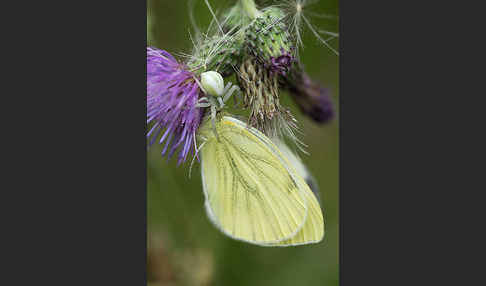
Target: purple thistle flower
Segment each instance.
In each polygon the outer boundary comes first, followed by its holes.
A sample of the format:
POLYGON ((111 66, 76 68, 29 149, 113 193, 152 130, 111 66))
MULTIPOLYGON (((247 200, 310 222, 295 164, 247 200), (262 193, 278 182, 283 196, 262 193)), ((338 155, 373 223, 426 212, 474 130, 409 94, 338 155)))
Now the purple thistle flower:
POLYGON ((267 63, 267 68, 272 72, 282 74, 280 75, 285 76, 289 69, 295 58, 290 52, 286 52, 282 47, 281 49, 281 55, 274 57, 275 56, 270 57, 270 61, 271 62, 267 63))
POLYGON ((161 145, 165 140, 165 145, 162 151, 163 156, 168 150, 168 158, 171 158, 175 152, 179 147, 178 164, 185 161, 189 152, 193 153, 195 146, 195 133, 200 123, 202 116, 202 111, 196 107, 199 94, 199 87, 194 78, 193 73, 189 72, 183 64, 178 63, 174 57, 165 51, 150 47, 147 47, 147 124, 153 122, 153 126, 147 134, 147 138, 151 137, 149 145, 152 145, 157 139, 162 130, 166 130, 158 141, 161 145))

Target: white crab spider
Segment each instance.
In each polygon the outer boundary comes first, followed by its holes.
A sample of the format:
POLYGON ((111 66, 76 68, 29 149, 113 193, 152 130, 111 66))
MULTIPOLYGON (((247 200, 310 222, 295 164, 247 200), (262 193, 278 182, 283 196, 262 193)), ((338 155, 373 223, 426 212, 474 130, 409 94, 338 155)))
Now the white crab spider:
MULTIPOLYGON (((236 91, 236 96, 240 96, 240 89, 237 85, 233 85, 230 81, 224 87, 224 81, 222 77, 218 72, 212 71, 201 73, 201 82, 194 78, 205 95, 198 100, 196 107, 201 108, 210 107, 211 113, 211 121, 214 133, 217 138, 219 138, 216 130, 215 123, 217 111, 221 110, 225 105, 226 101, 230 98, 232 94, 236 91)), ((196 157, 200 149, 203 147, 207 140, 206 138, 202 137, 203 143, 197 148, 190 166, 189 173, 189 178, 191 175, 191 171, 196 157)), ((196 140, 193 145, 196 146, 196 140)))
POLYGON ((210 107, 213 130, 215 130, 215 125, 216 113, 224 107, 226 102, 236 90, 238 96, 240 92, 239 87, 229 82, 224 87, 224 81, 222 77, 218 72, 214 71, 208 71, 201 74, 201 80, 200 84, 199 84, 205 95, 198 100, 196 107, 202 108, 206 107, 210 107))

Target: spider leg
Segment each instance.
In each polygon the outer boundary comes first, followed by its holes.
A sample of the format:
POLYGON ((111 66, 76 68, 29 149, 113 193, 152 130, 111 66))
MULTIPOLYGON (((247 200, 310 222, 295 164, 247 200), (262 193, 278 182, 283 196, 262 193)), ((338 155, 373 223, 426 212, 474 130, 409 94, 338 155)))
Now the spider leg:
POLYGON ((232 87, 224 97, 223 101, 226 102, 230 97, 233 93, 235 91, 239 91, 239 87, 235 85, 235 86, 232 87))
POLYGON ((228 82, 223 91, 223 94, 227 94, 226 93, 230 88, 232 84, 231 82, 228 82))
POLYGON ((220 108, 223 108, 225 104, 224 103, 222 98, 220 97, 217 98, 219 105, 220 103, 220 108))
POLYGON ((211 117, 212 129, 218 141, 219 141, 219 138, 217 133, 215 124, 216 118, 216 107, 213 105, 211 105, 211 117))
POLYGON ((208 102, 209 101, 207 97, 201 97, 198 101, 198 103, 202 103, 204 101, 208 102))
POLYGON ((199 152, 206 143, 206 141, 202 143, 196 150, 191 163, 190 165, 189 172, 189 178, 191 178, 191 173, 193 165, 197 156, 199 152))

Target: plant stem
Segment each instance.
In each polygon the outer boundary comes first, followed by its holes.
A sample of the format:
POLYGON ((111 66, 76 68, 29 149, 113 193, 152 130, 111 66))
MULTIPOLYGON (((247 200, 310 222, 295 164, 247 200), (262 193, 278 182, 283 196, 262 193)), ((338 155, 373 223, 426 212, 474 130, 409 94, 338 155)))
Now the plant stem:
POLYGON ((249 18, 254 19, 260 15, 261 13, 256 7, 254 0, 239 0, 240 4, 243 10, 245 11, 249 18))

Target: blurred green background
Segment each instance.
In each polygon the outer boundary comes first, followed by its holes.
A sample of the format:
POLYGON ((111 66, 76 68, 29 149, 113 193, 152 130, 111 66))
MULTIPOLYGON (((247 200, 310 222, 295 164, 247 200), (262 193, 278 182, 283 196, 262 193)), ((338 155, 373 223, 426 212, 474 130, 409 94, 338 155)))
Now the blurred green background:
MULTIPOLYGON (((309 157, 301 153, 302 159, 318 182, 326 222, 325 237, 320 244, 283 248, 272 248, 260 247, 229 239, 217 230, 209 221, 203 207, 204 200, 201 183, 199 164, 195 164, 189 179, 189 162, 177 168, 176 159, 168 161, 160 156, 161 146, 155 145, 148 149, 147 168, 147 184, 148 278, 150 286, 175 285, 338 285, 339 272, 338 161, 338 118, 325 125, 318 125, 300 113, 287 94, 283 93, 281 97, 284 105, 290 108, 297 119, 304 134, 301 138, 308 146, 309 157)), ((166 50, 174 55, 191 52, 191 42, 189 36, 191 29, 187 0, 147 0, 147 37, 148 45, 166 50)), ((304 48, 301 52, 301 59, 311 77, 330 89, 333 102, 337 111, 339 90, 338 79, 339 57, 317 41, 308 28, 304 27, 304 48)), ((324 14, 339 16, 338 0, 321 0, 306 8, 308 17, 317 29, 338 33, 338 18, 318 17, 324 14)), ((195 20, 204 31, 212 18, 203 0, 195 0, 195 20)), ((220 11, 233 5, 236 0, 209 0, 214 10, 220 11)), ((331 45, 337 50, 339 38, 331 41, 331 45)))

